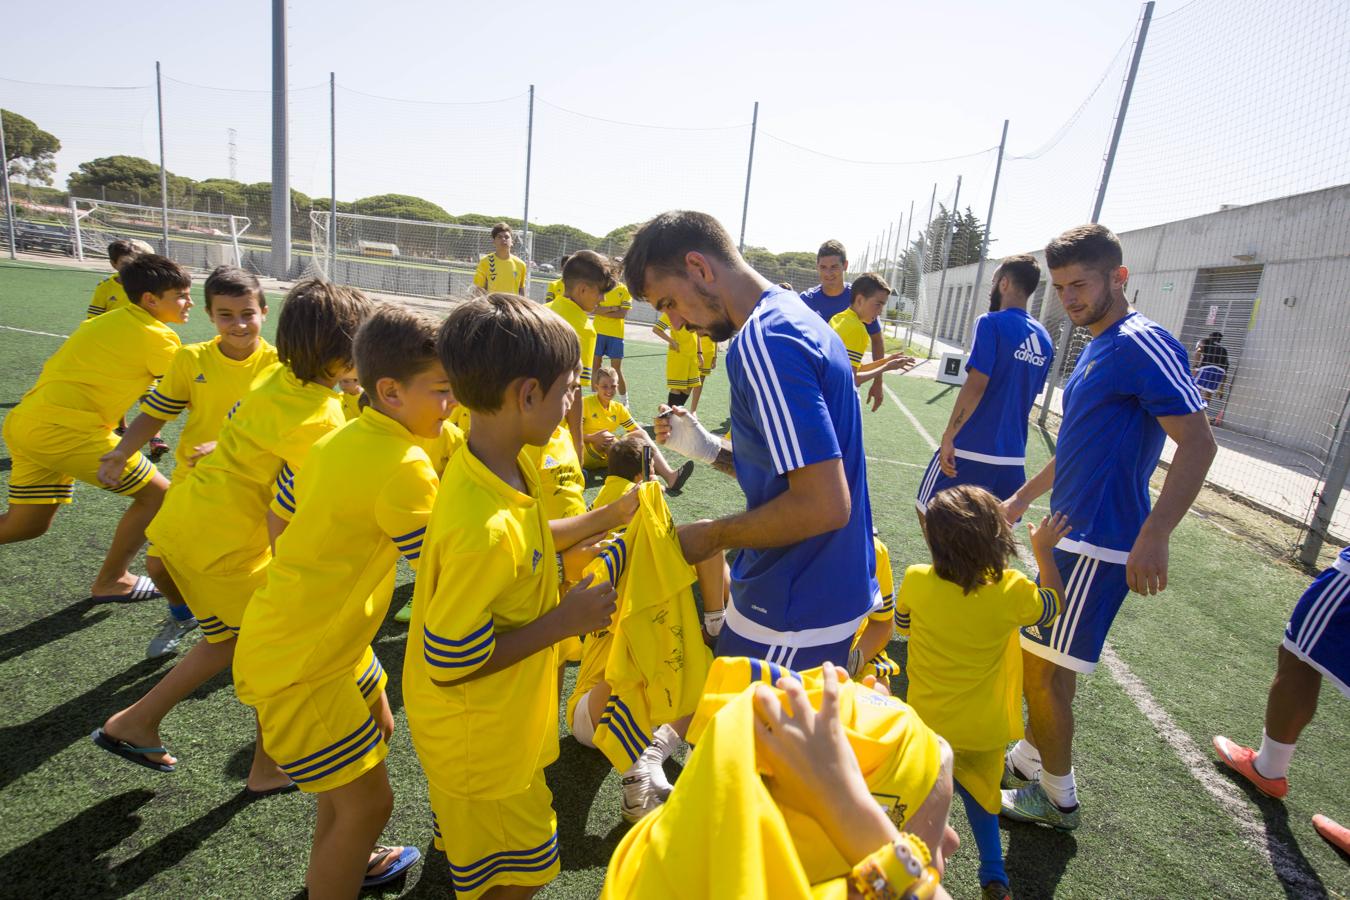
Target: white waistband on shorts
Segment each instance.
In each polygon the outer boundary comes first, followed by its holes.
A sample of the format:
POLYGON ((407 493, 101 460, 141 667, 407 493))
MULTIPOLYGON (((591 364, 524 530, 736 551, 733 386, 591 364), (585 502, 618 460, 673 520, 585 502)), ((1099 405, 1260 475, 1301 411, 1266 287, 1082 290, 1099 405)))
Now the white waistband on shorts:
POLYGON ((725 611, 725 626, 745 639, 770 646, 783 646, 795 648, 825 646, 836 644, 855 635, 859 627, 870 611, 865 612, 851 621, 830 626, 796 631, 779 631, 752 621, 738 611, 734 596, 725 611))
POLYGON ((1128 560, 1128 551, 1124 551, 1100 547, 1084 541, 1074 540, 1065 538, 1058 543, 1055 549, 1111 563, 1122 565, 1126 564, 1128 560))
POLYGON ((993 465, 1016 465, 1021 466, 1025 464, 1025 456, 1015 457, 993 455, 959 449, 955 449, 954 454, 957 458, 961 458, 993 465))

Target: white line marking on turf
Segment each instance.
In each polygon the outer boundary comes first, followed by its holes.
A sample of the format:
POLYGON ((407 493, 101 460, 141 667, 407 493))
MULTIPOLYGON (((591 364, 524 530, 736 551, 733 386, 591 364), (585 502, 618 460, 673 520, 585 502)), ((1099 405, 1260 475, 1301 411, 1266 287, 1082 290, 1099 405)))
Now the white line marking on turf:
POLYGON ((69 336, 67 335, 58 334, 4 325, 0 325, 0 328, 13 331, 36 335, 58 338, 64 340, 69 336))
POLYGON ((921 464, 905 462, 896 460, 872 456, 865 456, 868 461, 884 463, 900 466, 922 469, 927 469, 927 464, 921 464))
POLYGON ((929 446, 930 450, 936 451, 939 445, 916 418, 908 409, 890 387, 883 382, 884 390, 929 446))
POLYGON ((1110 674, 1210 797, 1232 820, 1241 837, 1272 869, 1277 878, 1300 896, 1326 897, 1325 889, 1311 872, 1301 854, 1279 835, 1271 832, 1253 811, 1245 796, 1232 780, 1217 771, 1209 755, 1203 752, 1187 732, 1178 726, 1145 685, 1108 644, 1102 649, 1101 662, 1110 674))

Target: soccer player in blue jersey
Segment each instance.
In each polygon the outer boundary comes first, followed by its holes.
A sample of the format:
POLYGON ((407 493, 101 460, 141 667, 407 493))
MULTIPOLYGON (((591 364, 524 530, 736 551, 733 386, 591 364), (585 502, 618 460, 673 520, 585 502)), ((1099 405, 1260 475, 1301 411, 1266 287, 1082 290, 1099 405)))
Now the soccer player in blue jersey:
POLYGON ((1151 596, 1167 588, 1169 538, 1198 493, 1216 450, 1202 400, 1190 376, 1186 350, 1169 332, 1129 307, 1124 291, 1128 275, 1117 236, 1096 223, 1070 229, 1050 242, 1045 252, 1052 283, 1073 326, 1086 327, 1093 337, 1079 357, 1063 393, 1064 414, 1055 454, 1044 468, 1003 504, 1008 520, 1017 521, 1035 499, 1051 489, 1051 513, 1066 515, 1072 528, 1053 553, 1066 589, 1063 612, 1052 627, 1023 629, 1024 687, 1029 719, 1026 736, 1009 754, 1004 774, 1003 814, 1015 820, 1037 822, 1068 830, 1080 824, 1071 752, 1074 727, 1072 705, 1078 675, 1094 671, 1113 620, 1129 590, 1151 596), (1156 505, 1150 510, 1149 480, 1168 436, 1178 445, 1156 505))
MULTIPOLYGON (((851 285, 844 280, 848 264, 846 250, 841 242, 832 239, 824 242, 818 250, 817 259, 818 276, 822 279, 819 284, 801 293, 801 299, 828 323, 833 317, 851 306, 853 297, 851 285)), ((885 355, 885 347, 879 320, 867 323, 867 331, 870 337, 872 360, 881 360, 885 355)), ((884 399, 884 389, 882 377, 872 381, 868 391, 868 400, 873 411, 878 410, 884 399)))
POLYGON ((723 226, 705 213, 677 211, 659 215, 639 229, 625 258, 625 280, 632 292, 662 311, 673 311, 698 333, 719 342, 732 339, 725 364, 730 386, 734 450, 702 427, 691 412, 663 407, 656 426, 657 438, 679 452, 736 477, 746 496, 746 512, 683 526, 679 535, 686 559, 695 564, 731 547, 739 549, 731 568, 731 597, 716 647, 718 655, 750 656, 801 670, 829 662, 846 666, 853 637, 870 611, 881 603, 876 579, 860 409, 847 352, 828 324, 795 294, 769 283, 744 261, 723 226))
POLYGON ((976 319, 973 340, 966 365, 967 378, 958 395, 941 442, 922 479, 915 504, 922 522, 930 498, 945 488, 966 483, 979 486, 1005 501, 1025 482, 1025 453, 1029 412, 1043 387, 1053 358, 1054 346, 1046 329, 1026 312, 1028 298, 1040 283, 1040 267, 1032 255, 1020 255, 1004 259, 994 273, 989 312, 976 319))

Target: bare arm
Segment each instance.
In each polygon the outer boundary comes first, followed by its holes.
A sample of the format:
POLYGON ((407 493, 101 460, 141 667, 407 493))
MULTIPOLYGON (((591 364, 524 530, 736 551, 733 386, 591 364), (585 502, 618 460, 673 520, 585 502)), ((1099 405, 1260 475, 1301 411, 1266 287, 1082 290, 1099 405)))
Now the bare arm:
POLYGON ((661 338, 671 349, 679 351, 679 343, 671 337, 663 330, 657 326, 652 326, 652 333, 661 338))
POLYGON ((685 559, 695 564, 726 548, 767 548, 787 546, 845 526, 851 513, 851 498, 841 459, 835 458, 806 466, 787 473, 789 489, 763 505, 726 518, 692 523, 678 530, 685 559))
POLYGON ((637 510, 639 495, 637 491, 630 491, 621 498, 600 508, 574 516, 549 521, 549 527, 557 550, 564 551, 594 535, 607 533, 627 524, 637 510))
POLYGON ((142 412, 127 428, 116 447, 101 457, 98 477, 105 486, 115 487, 120 484, 128 457, 141 447, 164 426, 166 421, 142 412))
POLYGON ((625 319, 629 311, 619 306, 598 306, 594 311, 594 315, 603 317, 625 319))
POLYGON ((946 428, 941 440, 939 461, 944 473, 951 477, 956 475, 954 439, 978 406, 987 388, 989 381, 988 375, 975 369, 968 369, 966 381, 959 392, 946 428))
POLYGON ((279 538, 288 526, 289 522, 277 515, 269 508, 266 513, 266 522, 270 546, 273 553, 275 555, 277 542, 279 538))
POLYGON ((1137 593, 1150 595, 1166 590, 1169 536, 1196 499, 1217 450, 1206 413, 1202 410, 1185 415, 1160 417, 1158 422, 1177 446, 1160 494, 1150 514, 1145 521, 1129 555, 1126 565, 1127 584, 1137 593))
POLYGON ((1052 456, 1043 469, 1029 480, 1010 498, 1003 505, 1005 517, 1011 523, 1017 521, 1033 502, 1052 488, 1055 474, 1055 458, 1052 456))

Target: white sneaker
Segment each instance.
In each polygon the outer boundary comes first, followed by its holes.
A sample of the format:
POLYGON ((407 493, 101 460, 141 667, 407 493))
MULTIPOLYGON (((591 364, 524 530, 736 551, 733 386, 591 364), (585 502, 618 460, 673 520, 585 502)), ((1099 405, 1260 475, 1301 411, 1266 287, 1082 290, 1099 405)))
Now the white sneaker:
POLYGON ((621 813, 626 822, 635 823, 661 805, 670 794, 672 787, 666 779, 658 757, 651 753, 652 748, 648 748, 639 759, 622 777, 622 790, 621 813))
POLYGON ((177 654, 186 638, 197 628, 198 624, 195 618, 180 621, 170 614, 162 624, 159 630, 148 646, 146 654, 146 659, 154 659, 177 654))

